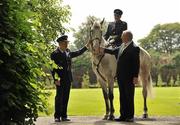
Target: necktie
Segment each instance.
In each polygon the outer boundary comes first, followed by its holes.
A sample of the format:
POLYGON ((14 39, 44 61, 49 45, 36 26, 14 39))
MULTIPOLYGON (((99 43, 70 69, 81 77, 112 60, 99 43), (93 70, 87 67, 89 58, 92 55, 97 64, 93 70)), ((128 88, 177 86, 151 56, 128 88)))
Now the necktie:
POLYGON ((120 47, 117 60, 118 61, 120 56, 121 56, 123 52, 126 47, 126 44, 123 43, 120 47))

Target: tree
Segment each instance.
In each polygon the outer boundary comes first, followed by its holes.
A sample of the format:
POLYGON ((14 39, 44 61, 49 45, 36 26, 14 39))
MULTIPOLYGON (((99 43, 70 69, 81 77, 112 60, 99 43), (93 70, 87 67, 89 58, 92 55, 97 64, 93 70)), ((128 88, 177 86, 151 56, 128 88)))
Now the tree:
POLYGON ((90 80, 89 82, 89 77, 88 73, 85 73, 83 76, 83 81, 82 88, 89 88, 89 84, 90 80))
POLYGON ((156 84, 157 86, 158 74, 160 74, 162 81, 166 83, 167 85, 171 82, 170 81, 172 77, 174 81, 174 84, 178 78, 178 74, 176 70, 178 68, 177 64, 173 64, 172 61, 178 62, 174 60, 171 58, 175 56, 173 55, 180 50, 180 43, 179 45, 180 37, 180 23, 169 23, 167 24, 160 25, 160 24, 157 25, 153 28, 148 36, 143 38, 143 39, 138 40, 138 41, 142 47, 149 51, 152 57, 152 64, 153 64, 151 72, 153 81, 157 83, 156 84))
POLYGON ((155 84, 155 86, 158 86, 158 79, 160 67, 160 57, 159 53, 152 50, 150 51, 152 60, 151 74, 152 80, 155 84))
POLYGON ((169 85, 171 78, 172 65, 168 64, 161 66, 160 70, 160 74, 162 81, 162 82, 166 84, 166 86, 170 86, 169 85))
POLYGON ((69 10, 71 8, 68 6, 63 6, 62 3, 64 1, 60 0, 32 0, 34 1, 29 1, 29 3, 27 3, 31 5, 32 9, 35 13, 33 17, 33 22, 36 23, 36 28, 37 32, 43 36, 43 38, 46 42, 50 42, 55 40, 56 39, 58 35, 63 34, 68 31, 69 31, 69 28, 65 27, 64 28, 64 24, 68 22, 70 20, 70 16, 71 14, 69 10))
POLYGON ((172 68, 173 66, 172 73, 173 85, 175 86, 176 81, 179 81, 178 85, 179 83, 180 85, 180 52, 176 52, 178 53, 175 53, 173 58, 172 59, 172 68))
POLYGON ((52 48, 47 47, 47 42, 54 39, 58 34, 63 32, 65 28, 62 25, 68 20, 69 12, 68 7, 64 7, 60 6, 62 0, 58 5, 57 0, 30 0, 32 1, 26 0, 1 0, 0 5, 0 70, 0 101, 1 99, 0 108, 0 124, 16 124, 20 125, 33 124, 33 122, 38 116, 38 111, 46 111, 46 100, 47 94, 43 89, 45 85, 39 79, 43 76, 45 76, 45 72, 43 71, 43 67, 50 68, 50 63, 49 54, 52 48), (58 21, 60 22, 53 22, 58 21))
POLYGON ((73 73, 73 86, 74 88, 78 88, 82 87, 83 76, 85 73, 90 71, 91 69, 92 71, 90 59, 90 55, 86 53, 87 54, 84 54, 79 57, 73 59, 72 69, 73 73))
POLYGON ((161 53, 167 53, 169 54, 174 53, 174 52, 179 50, 180 46, 179 41, 180 43, 180 23, 168 23, 170 24, 165 24, 161 25, 159 24, 154 27, 148 36, 144 38, 139 40, 140 45, 147 50, 148 50, 152 49, 161 53))

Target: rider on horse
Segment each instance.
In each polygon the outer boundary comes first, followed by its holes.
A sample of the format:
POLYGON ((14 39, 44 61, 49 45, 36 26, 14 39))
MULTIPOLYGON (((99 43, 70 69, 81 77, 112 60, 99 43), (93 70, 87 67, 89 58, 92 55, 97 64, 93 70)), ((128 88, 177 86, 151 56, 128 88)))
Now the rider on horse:
POLYGON ((108 46, 116 47, 120 46, 122 42, 121 37, 123 31, 127 30, 127 23, 124 21, 122 21, 120 20, 123 13, 120 9, 115 9, 114 12, 114 17, 115 21, 114 22, 110 22, 107 29, 106 34, 104 35, 105 41, 106 39, 109 43, 108 44, 108 46))

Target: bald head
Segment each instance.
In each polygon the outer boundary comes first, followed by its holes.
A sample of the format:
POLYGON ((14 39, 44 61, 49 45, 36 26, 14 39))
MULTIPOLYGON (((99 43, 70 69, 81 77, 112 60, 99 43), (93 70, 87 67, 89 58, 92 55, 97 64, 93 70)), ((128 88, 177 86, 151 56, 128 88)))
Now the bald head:
POLYGON ((131 31, 127 30, 126 30, 124 31, 123 32, 121 38, 122 38, 122 42, 128 43, 126 42, 132 41, 133 37, 133 35, 131 31))

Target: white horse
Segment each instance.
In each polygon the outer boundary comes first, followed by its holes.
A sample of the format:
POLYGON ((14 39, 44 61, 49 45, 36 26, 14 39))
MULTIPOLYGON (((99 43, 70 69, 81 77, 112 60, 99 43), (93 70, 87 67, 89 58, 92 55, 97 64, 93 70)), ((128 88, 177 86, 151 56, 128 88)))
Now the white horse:
MULTIPOLYGON (((91 27, 90 36, 90 44, 89 49, 92 55, 91 57, 92 63, 92 67, 97 77, 97 79, 100 84, 101 85, 104 98, 106 107, 106 113, 104 117, 104 119, 114 120, 114 109, 113 100, 114 96, 113 94, 114 82, 116 74, 117 61, 114 55, 106 54, 108 53, 101 55, 103 54, 98 54, 97 51, 101 47, 105 47, 105 44, 106 42, 102 35, 102 27, 104 20, 99 23, 97 22, 91 22, 93 23, 91 27)), ((144 111, 143 118, 147 118, 148 116, 147 109, 147 105, 146 101, 147 95, 151 93, 152 85, 150 73, 151 65, 151 60, 150 56, 147 51, 140 47, 140 72, 139 74, 141 81, 143 89, 142 91, 144 99, 144 111)))

